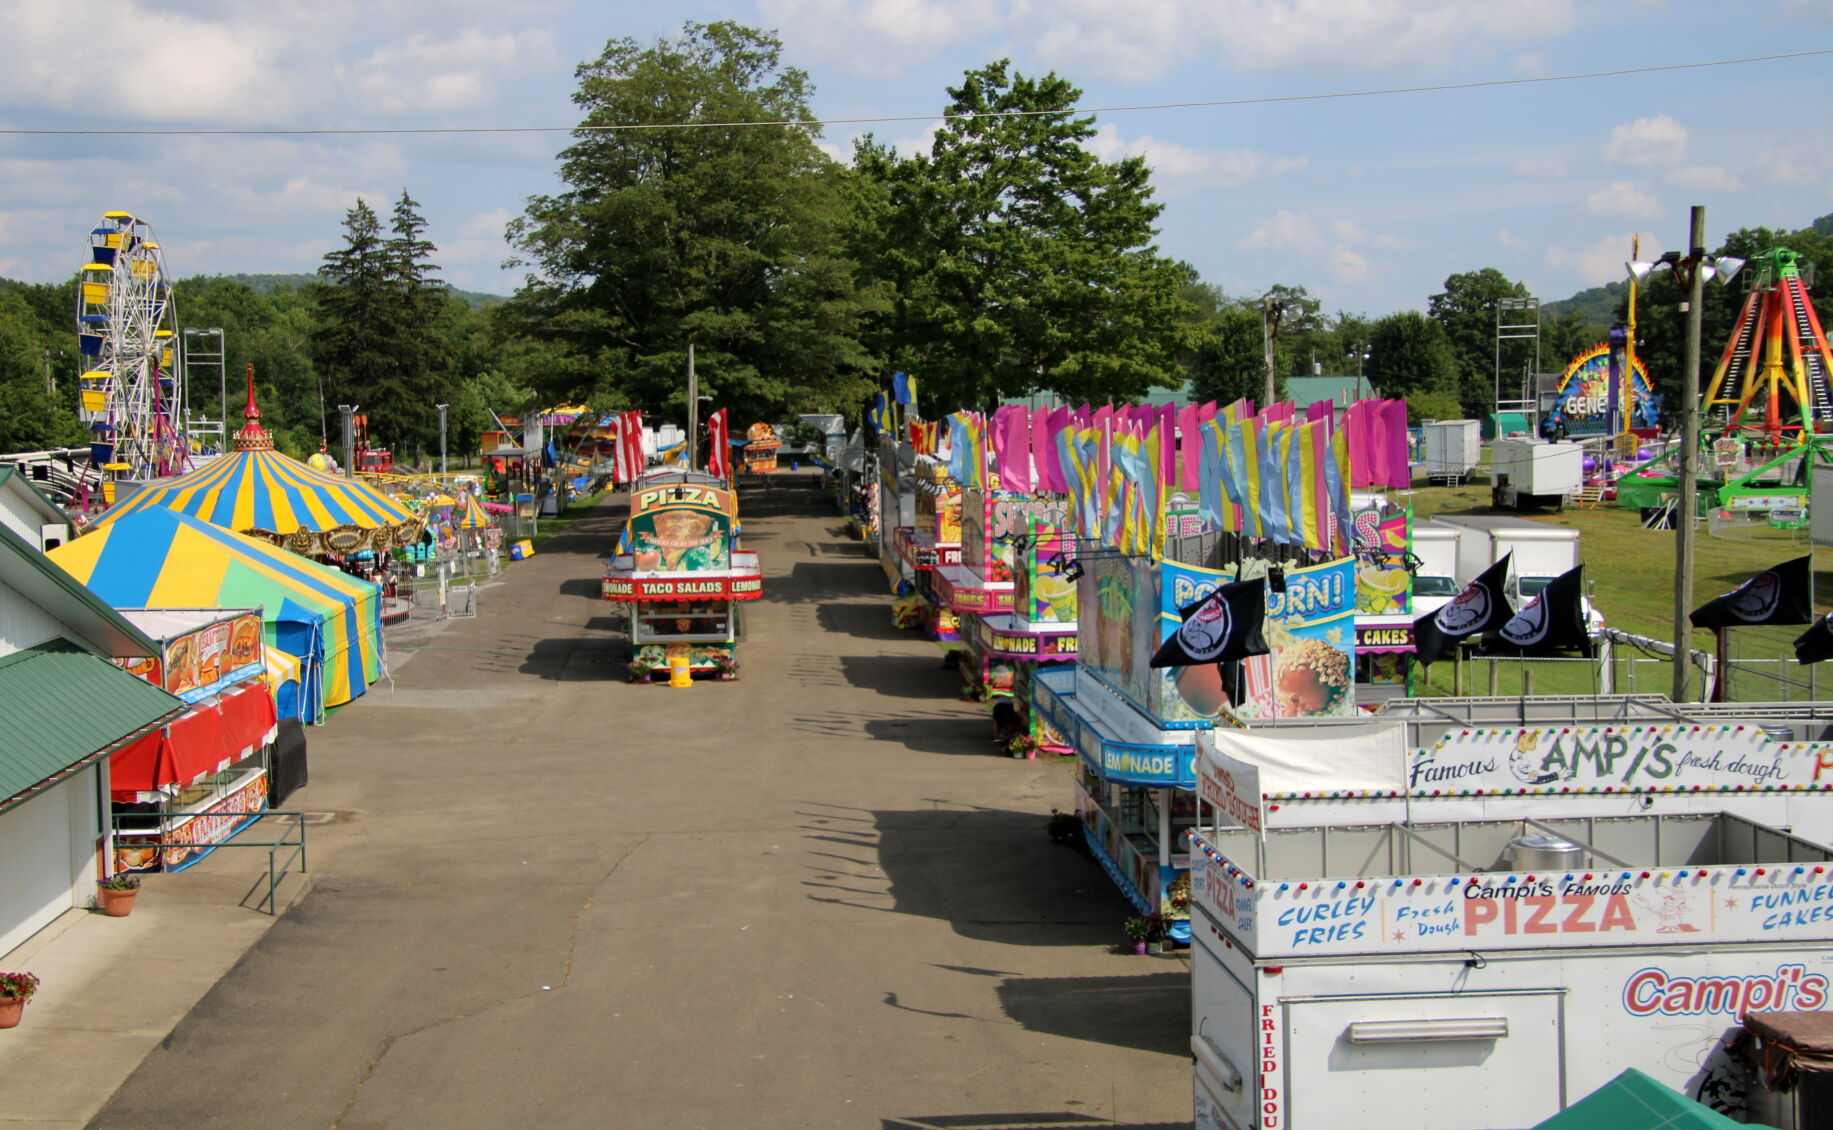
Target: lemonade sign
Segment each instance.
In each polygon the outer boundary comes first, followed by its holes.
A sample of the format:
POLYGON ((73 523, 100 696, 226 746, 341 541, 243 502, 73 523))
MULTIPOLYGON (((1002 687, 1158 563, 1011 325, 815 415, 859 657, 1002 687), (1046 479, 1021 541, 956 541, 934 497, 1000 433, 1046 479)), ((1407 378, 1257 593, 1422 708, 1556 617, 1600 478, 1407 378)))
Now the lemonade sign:
POLYGON ((1410 510, 1384 519, 1377 507, 1356 512, 1353 523, 1357 552, 1355 580, 1356 612, 1363 615, 1390 615, 1410 613, 1412 576, 1404 564, 1410 544, 1410 510))
POLYGON ((1076 584, 1063 573, 1069 558, 1073 556, 1073 545, 1066 539, 1060 526, 1034 519, 1029 522, 1029 543, 1018 578, 1015 608, 1022 619, 1034 624, 1076 623, 1077 618, 1076 584))

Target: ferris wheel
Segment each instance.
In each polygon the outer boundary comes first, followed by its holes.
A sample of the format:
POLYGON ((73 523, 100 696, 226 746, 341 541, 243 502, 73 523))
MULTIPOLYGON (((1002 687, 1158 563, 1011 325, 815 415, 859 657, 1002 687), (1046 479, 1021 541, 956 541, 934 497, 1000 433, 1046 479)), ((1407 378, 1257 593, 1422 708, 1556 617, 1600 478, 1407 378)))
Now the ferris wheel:
POLYGON ((80 377, 79 415, 91 431, 91 463, 104 480, 122 474, 139 480, 178 473, 183 467, 186 445, 178 422, 182 420, 182 390, 174 363, 174 309, 160 248, 149 225, 127 212, 108 211, 90 233, 90 260, 81 269, 76 304, 77 339, 86 370, 80 377))

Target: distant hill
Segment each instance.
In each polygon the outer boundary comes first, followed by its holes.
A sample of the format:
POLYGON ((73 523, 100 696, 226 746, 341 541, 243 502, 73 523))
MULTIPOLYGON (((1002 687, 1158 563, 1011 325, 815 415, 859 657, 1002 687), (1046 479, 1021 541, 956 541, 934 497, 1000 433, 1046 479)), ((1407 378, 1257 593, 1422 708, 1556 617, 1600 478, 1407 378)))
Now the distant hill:
MULTIPOLYGON (((318 281, 314 274, 229 274, 213 276, 246 286, 257 293, 266 294, 281 290, 296 290, 318 281)), ((450 293, 466 302, 471 309, 503 302, 506 296, 450 288, 450 293)))

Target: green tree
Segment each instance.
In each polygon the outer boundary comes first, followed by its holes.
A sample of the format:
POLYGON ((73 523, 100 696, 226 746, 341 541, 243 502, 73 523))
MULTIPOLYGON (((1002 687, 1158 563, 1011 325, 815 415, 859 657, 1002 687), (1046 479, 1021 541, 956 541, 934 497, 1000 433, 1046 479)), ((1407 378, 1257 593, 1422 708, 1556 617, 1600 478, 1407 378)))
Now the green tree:
POLYGON ((1194 400, 1226 404, 1243 397, 1253 399, 1258 407, 1263 398, 1265 379, 1262 320, 1258 311, 1231 304, 1197 326, 1186 367, 1191 384, 1191 395, 1194 400))
POLYGON ((25 296, 17 289, 0 290, 0 451, 37 450, 73 442, 80 433, 73 410, 66 417, 54 395, 47 388, 47 351, 50 347, 44 327, 25 296))
MULTIPOLYGON (((1431 318, 1441 326, 1452 351, 1458 382, 1456 392, 1467 416, 1480 417, 1491 411, 1494 406, 1497 357, 1497 308, 1503 298, 1527 297, 1527 289, 1491 267, 1477 271, 1450 275, 1445 281, 1445 290, 1430 297, 1427 308, 1431 318)), ((1502 372, 1519 375, 1523 364, 1532 360, 1532 342, 1512 341, 1503 343, 1502 372)), ((1505 378, 1505 389, 1512 387, 1505 378)))
POLYGON ((425 226, 415 203, 404 190, 385 236, 379 217, 360 197, 344 218, 344 246, 325 254, 315 291, 317 323, 312 334, 313 356, 322 373, 327 409, 346 402, 359 405, 370 422, 371 442, 392 447, 400 463, 423 453, 437 436, 435 402, 446 398, 450 368, 450 348, 443 323, 447 307, 443 286, 430 278, 438 268, 428 260, 435 246, 423 238, 425 226))
MULTIPOLYGON (((1433 396, 1455 400, 1457 393, 1457 370, 1455 357, 1441 325, 1416 311, 1404 311, 1375 320, 1369 330, 1369 355, 1364 369, 1370 383, 1386 397, 1407 399, 1411 405, 1418 397, 1433 396)), ((1434 407, 1435 413, 1444 412, 1441 404, 1434 407)))
POLYGON ((534 197, 507 236, 533 271, 505 312, 506 326, 549 345, 543 366, 522 375, 546 396, 685 413, 687 349, 694 344, 702 394, 732 410, 735 422, 797 411, 849 409, 869 394, 878 362, 859 342, 860 319, 883 299, 861 280, 842 247, 850 219, 845 171, 819 152, 815 127, 779 123, 807 121, 812 87, 803 71, 781 65, 781 44, 773 35, 728 22, 686 24, 680 38, 644 46, 629 38, 612 40, 599 57, 578 67, 575 101, 585 112, 581 128, 561 155, 564 193, 534 197))
POLYGON ((895 367, 918 373, 938 410, 961 405, 984 408, 1000 398, 1048 390, 1075 401, 1130 400, 1178 380, 1177 358, 1193 333, 1179 289, 1195 280, 1189 267, 1162 256, 1152 242, 1161 205, 1153 201, 1147 166, 1138 157, 1103 163, 1085 145, 1095 132, 1093 119, 1073 113, 1081 91, 1052 73, 1036 80, 1015 73, 1004 60, 967 73, 961 85, 948 90, 951 101, 929 152, 904 159, 868 137, 856 148, 856 168, 883 193, 877 207, 884 222, 873 227, 861 256, 897 288, 895 309, 879 324, 881 348, 895 367))

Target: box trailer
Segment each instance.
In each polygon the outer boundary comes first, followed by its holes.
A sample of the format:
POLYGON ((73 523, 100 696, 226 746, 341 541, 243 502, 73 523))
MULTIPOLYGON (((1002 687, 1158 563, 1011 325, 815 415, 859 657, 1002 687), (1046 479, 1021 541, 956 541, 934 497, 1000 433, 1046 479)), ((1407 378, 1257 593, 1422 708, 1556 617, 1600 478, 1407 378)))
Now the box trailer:
POLYGON ((1458 568, 1457 579, 1464 585, 1505 556, 1512 554, 1509 597, 1517 604, 1537 594, 1546 583, 1580 562, 1580 530, 1525 519, 1488 515, 1438 515, 1433 522, 1459 530, 1458 568))
POLYGON ((1364 719, 1260 723, 1252 730, 1219 729, 1198 735, 1196 832, 1192 839, 1192 1049, 1196 1126, 1205 1128, 1524 1127, 1541 1122, 1631 1066, 1722 1109, 1765 1109, 1749 1072, 1726 1052, 1746 1011, 1826 1010, 1833 963, 1833 860, 1833 743, 1814 704, 1671 704, 1659 695, 1582 698, 1399 700, 1364 719))
POLYGON ((1460 590, 1458 558, 1461 531, 1457 528, 1426 520, 1415 520, 1411 528, 1411 551, 1417 560, 1413 582, 1412 612, 1415 618, 1434 612, 1452 599, 1460 590))
POLYGON ((1521 509, 1548 507, 1563 508, 1564 500, 1583 485, 1583 447, 1576 442, 1552 442, 1527 438, 1510 438, 1491 443, 1489 472, 1492 478, 1492 503, 1498 507, 1521 509))
POLYGON ((1461 481, 1469 477, 1481 460, 1479 421, 1472 419, 1429 421, 1422 426, 1423 459, 1419 467, 1428 479, 1454 479, 1461 481))

